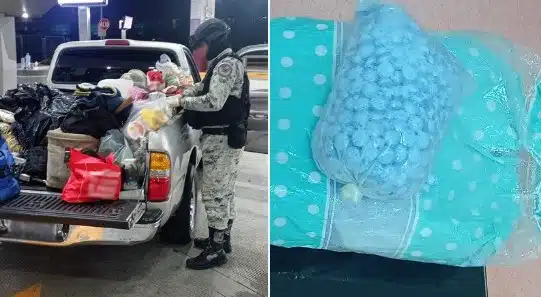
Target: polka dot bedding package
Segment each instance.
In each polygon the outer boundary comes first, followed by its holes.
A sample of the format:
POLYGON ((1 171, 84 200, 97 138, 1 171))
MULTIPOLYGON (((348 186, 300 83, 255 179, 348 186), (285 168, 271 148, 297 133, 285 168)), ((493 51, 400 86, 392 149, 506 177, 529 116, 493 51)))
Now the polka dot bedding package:
POLYGON ((281 18, 271 20, 271 172, 271 244, 284 247, 300 247, 372 254, 391 258, 459 266, 480 266, 517 263, 537 257, 541 251, 541 233, 539 204, 541 148, 541 102, 536 100, 540 90, 541 59, 532 51, 493 34, 477 32, 426 32, 400 6, 373 2, 359 7, 354 21, 348 23, 299 17, 281 18))

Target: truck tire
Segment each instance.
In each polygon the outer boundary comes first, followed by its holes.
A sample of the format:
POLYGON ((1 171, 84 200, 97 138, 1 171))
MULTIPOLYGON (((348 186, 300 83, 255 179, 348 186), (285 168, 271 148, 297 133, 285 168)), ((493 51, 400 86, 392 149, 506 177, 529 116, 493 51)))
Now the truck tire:
POLYGON ((187 174, 182 199, 178 208, 163 227, 160 232, 160 239, 166 243, 173 244, 185 245, 190 243, 195 233, 195 226, 197 210, 197 201, 201 178, 198 169, 192 164, 190 164, 187 174))

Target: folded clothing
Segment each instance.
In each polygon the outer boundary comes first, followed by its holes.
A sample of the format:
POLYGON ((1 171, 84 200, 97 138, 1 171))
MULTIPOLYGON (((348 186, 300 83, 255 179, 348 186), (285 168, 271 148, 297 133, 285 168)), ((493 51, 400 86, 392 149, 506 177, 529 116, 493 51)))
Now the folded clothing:
POLYGON ((114 88, 108 87, 99 88, 91 85, 78 85, 75 94, 76 98, 69 114, 62 123, 60 127, 63 133, 68 133, 88 135, 98 139, 102 138, 109 130, 121 128, 127 120, 131 112, 132 104, 128 107, 124 108, 121 112, 115 113, 118 108, 122 105, 123 101, 119 91, 114 88))

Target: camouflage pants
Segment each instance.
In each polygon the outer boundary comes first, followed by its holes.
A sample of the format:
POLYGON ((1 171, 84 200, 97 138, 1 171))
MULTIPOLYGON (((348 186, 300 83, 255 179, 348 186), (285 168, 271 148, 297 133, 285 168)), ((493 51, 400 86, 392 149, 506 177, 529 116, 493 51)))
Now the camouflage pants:
POLYGON ((236 215, 234 202, 235 190, 235 183, 238 175, 239 167, 239 163, 244 149, 233 149, 228 146, 227 141, 227 136, 217 135, 203 135, 201 139, 202 151, 203 173, 202 200, 207 214, 208 226, 219 230, 223 230, 227 229, 228 220, 234 219, 236 215))

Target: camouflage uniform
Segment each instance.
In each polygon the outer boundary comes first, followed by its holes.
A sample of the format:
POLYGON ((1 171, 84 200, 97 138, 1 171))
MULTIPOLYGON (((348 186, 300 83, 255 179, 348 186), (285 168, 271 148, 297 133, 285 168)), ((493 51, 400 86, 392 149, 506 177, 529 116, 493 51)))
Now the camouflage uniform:
MULTIPOLYGON (((219 135, 203 135, 201 139, 203 169, 203 185, 202 189, 203 203, 206 210, 209 227, 219 230, 228 230, 228 221, 235 219, 234 193, 235 184, 238 174, 239 163, 244 149, 233 149, 228 146, 227 136, 219 135)), ((208 112, 217 111, 222 108, 229 96, 233 96, 240 99, 244 80, 244 66, 240 61, 234 58, 228 57, 219 62, 214 71, 210 83, 209 91, 206 95, 195 96, 202 91, 203 86, 200 82, 184 92, 182 107, 189 110, 208 112)), ((217 55, 216 59, 232 52, 230 48, 217 55)))

